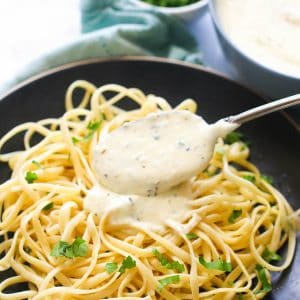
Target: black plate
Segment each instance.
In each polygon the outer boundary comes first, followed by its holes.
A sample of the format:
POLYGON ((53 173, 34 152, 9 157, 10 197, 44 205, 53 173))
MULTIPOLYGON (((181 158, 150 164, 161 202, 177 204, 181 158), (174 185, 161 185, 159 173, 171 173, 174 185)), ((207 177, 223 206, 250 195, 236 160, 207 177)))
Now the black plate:
MULTIPOLYGON (((249 108, 263 103, 263 99, 245 88, 223 77, 199 67, 161 59, 133 58, 125 58, 110 60, 87 61, 65 66, 28 81, 7 94, 0 103, 0 136, 4 135, 7 131, 18 124, 28 121, 33 121, 48 117, 60 116, 64 111, 64 96, 66 89, 70 83, 77 79, 86 79, 97 85, 102 85, 108 83, 116 83, 131 87, 137 87, 148 93, 153 93, 164 97, 174 105, 188 97, 194 98, 199 103, 199 112, 206 120, 211 122, 223 117, 243 111, 249 108)), ((295 209, 300 207, 300 145, 299 132, 287 120, 281 113, 275 113, 244 125, 242 130, 251 142, 251 159, 264 173, 275 177, 275 184, 283 193, 295 209)), ((300 249, 298 240, 297 252, 291 268, 276 277, 273 294, 265 299, 287 300, 300 298, 300 249)), ((1 164, 0 180, 8 179, 8 169, 1 164)), ((5 273, 0 273, 0 282, 6 277, 5 273)))

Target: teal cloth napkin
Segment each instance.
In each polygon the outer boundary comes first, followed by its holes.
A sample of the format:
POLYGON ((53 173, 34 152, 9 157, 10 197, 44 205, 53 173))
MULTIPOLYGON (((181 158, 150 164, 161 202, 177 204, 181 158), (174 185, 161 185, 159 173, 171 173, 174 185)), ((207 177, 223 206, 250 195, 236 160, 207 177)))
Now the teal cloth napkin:
POLYGON ((201 63, 201 55, 197 48, 196 42, 181 22, 170 16, 162 14, 152 9, 142 9, 137 7, 128 0, 82 0, 80 4, 82 33, 79 38, 64 46, 48 53, 34 60, 23 69, 13 78, 6 83, 0 86, 0 94, 4 93, 15 85, 30 77, 49 69, 54 68, 69 63, 92 58, 101 58, 131 55, 142 56, 142 55, 166 57, 186 61, 197 63, 201 63))

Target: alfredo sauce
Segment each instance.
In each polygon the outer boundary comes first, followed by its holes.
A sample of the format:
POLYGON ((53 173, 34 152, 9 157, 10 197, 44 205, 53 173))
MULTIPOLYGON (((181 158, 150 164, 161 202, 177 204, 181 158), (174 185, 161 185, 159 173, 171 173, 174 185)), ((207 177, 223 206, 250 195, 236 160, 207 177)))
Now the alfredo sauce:
POLYGON ((300 77, 300 0, 216 0, 218 14, 222 27, 228 35, 231 40, 245 53, 257 61, 277 71, 285 73, 293 76, 300 77))
POLYGON ((127 123, 108 134, 100 138, 98 145, 94 148, 93 163, 99 182, 99 186, 93 188, 88 194, 85 200, 85 208, 90 211, 102 215, 109 213, 113 224, 139 222, 154 229, 163 225, 167 219, 182 221, 189 209, 188 202, 191 197, 191 192, 188 180, 206 168, 212 156, 217 138, 225 136, 239 126, 222 120, 210 126, 200 117, 187 111, 172 111, 152 114, 138 120, 127 123))

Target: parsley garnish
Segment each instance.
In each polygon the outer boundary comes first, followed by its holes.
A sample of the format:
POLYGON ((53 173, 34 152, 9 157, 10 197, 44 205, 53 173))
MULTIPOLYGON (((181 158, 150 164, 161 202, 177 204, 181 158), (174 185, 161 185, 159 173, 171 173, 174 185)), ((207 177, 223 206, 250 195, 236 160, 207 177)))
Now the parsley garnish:
POLYGON ((263 253, 262 256, 267 262, 275 261, 279 261, 283 258, 278 254, 276 253, 271 251, 267 248, 266 248, 263 253))
POLYGON ((38 179, 38 177, 36 173, 34 172, 28 171, 26 174, 25 178, 28 183, 30 184, 34 182, 34 181, 38 179))
POLYGON ((242 210, 233 210, 231 214, 228 219, 228 222, 231 223, 235 223, 236 219, 237 219, 241 216, 242 212, 242 210))
POLYGON ((119 270, 120 273, 124 273, 126 269, 130 269, 135 267, 136 265, 136 261, 132 259, 132 257, 131 256, 127 256, 123 261, 121 266, 119 270))
POLYGON ((178 283, 180 280, 180 276, 178 275, 175 275, 171 276, 158 280, 159 282, 158 290, 160 291, 166 286, 173 283, 178 283))
POLYGON ((261 179, 272 185, 274 181, 274 179, 270 176, 262 174, 261 177, 261 179))
POLYGON ((76 144, 80 142, 80 140, 78 138, 72 137, 72 140, 73 144, 76 144))
POLYGON ((196 239, 199 237, 197 234, 193 233, 190 233, 186 234, 187 239, 191 240, 196 239))
POLYGON ((197 0, 141 0, 143 1, 150 4, 157 6, 164 7, 180 7, 184 6, 197 2, 197 0))
POLYGON ((234 143, 242 140, 244 136, 242 133, 235 131, 234 131, 230 133, 224 138, 224 143, 230 145, 234 143))
POLYGON ((44 206, 42 210, 48 210, 52 209, 54 204, 52 203, 54 202, 52 202, 48 203, 48 204, 44 206))
POLYGON ((175 270, 180 273, 184 271, 184 265, 180 263, 177 261, 172 261, 168 260, 168 258, 157 250, 158 249, 153 249, 152 253, 157 257, 162 266, 166 267, 167 269, 171 269, 175 270))
POLYGON ((253 183, 255 183, 256 180, 254 175, 243 175, 242 178, 247 180, 253 183))
POLYGON ((267 279, 266 272, 265 268, 264 268, 260 265, 256 265, 256 269, 258 276, 259 279, 262 284, 262 289, 257 292, 258 293, 262 293, 260 292, 266 293, 270 292, 272 290, 272 286, 271 285, 268 281, 267 279))
POLYGON ((206 262, 202 256, 200 256, 199 259, 200 264, 201 264, 206 268, 210 270, 219 270, 223 271, 230 272, 232 271, 232 267, 231 263, 224 261, 223 261, 219 259, 215 261, 210 262, 206 262))
POLYGON ((95 131, 99 128, 102 121, 101 119, 101 121, 91 122, 90 121, 87 127, 87 129, 89 129, 91 131, 95 131))
POLYGON ((111 263, 106 263, 105 268, 105 269, 108 274, 112 274, 113 273, 117 270, 118 266, 118 264, 114 262, 109 262, 111 263))
POLYGON ((89 122, 89 125, 88 123, 87 128, 89 131, 87 135, 80 139, 76 138, 77 137, 72 137, 72 140, 73 144, 76 144, 80 142, 88 141, 94 134, 98 129, 100 126, 102 122, 102 120, 94 122, 89 122))
POLYGON ((63 241, 59 241, 51 251, 50 255, 56 257, 64 257, 72 259, 72 258, 77 257, 82 257, 86 256, 88 250, 88 246, 85 240, 84 241, 81 237, 77 237, 72 244, 63 241))

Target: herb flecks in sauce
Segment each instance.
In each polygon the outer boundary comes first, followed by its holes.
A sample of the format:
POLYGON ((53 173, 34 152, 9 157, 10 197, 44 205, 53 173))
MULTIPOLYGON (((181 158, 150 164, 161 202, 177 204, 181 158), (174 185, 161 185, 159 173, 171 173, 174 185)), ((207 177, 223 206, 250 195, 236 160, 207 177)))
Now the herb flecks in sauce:
POLYGON ((143 196, 160 194, 169 190, 173 187, 188 180, 202 171, 206 168, 213 154, 214 148, 218 137, 223 137, 238 126, 224 121, 220 121, 214 124, 208 124, 200 117, 188 111, 169 111, 149 115, 145 117, 128 123, 118 128, 101 138, 93 153, 93 165, 100 181, 110 190, 120 194, 127 194, 131 193, 143 196))

